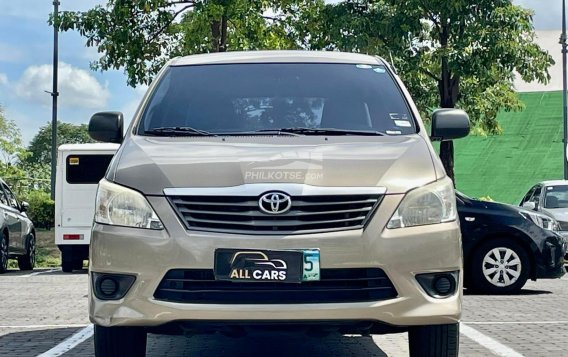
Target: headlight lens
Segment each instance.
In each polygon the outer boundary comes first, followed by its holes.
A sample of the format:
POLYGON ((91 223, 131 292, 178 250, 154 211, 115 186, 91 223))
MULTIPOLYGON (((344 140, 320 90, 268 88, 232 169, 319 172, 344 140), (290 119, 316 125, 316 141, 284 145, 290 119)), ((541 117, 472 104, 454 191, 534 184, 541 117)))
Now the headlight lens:
POLYGON ((391 218, 387 225, 389 229, 426 225, 448 222, 456 220, 457 215, 455 194, 452 182, 448 177, 444 179, 408 192, 391 218))
POLYGON ((162 223, 144 196, 138 192, 119 185, 115 184, 103 179, 99 184, 96 199, 95 222, 112 225, 141 228, 158 230, 163 228, 162 223))
POLYGON ((557 221, 553 218, 545 215, 534 212, 527 211, 518 212, 525 218, 531 221, 541 228, 553 231, 559 231, 559 225, 557 221))

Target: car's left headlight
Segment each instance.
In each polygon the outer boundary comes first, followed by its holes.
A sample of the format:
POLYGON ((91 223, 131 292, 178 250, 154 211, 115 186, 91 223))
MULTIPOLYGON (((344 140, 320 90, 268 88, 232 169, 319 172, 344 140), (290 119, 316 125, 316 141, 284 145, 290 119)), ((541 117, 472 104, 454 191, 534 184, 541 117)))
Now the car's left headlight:
POLYGON ((520 213, 524 218, 529 220, 541 228, 553 231, 559 231, 559 225, 557 221, 553 218, 539 213, 527 211, 522 211, 518 213, 520 213))

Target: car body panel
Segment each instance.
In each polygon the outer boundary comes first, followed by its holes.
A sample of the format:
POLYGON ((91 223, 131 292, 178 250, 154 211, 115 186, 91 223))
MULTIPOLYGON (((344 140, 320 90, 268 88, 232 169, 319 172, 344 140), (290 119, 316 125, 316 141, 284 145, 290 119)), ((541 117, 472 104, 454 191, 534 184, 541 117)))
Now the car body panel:
POLYGON ((271 183, 286 182, 322 186, 371 187, 379 185, 387 188, 387 193, 402 193, 436 180, 436 173, 425 140, 419 135, 393 137, 326 137, 318 136, 294 137, 264 137, 182 138, 153 138, 134 136, 123 144, 121 158, 115 168, 115 182, 149 195, 163 195, 163 188, 204 187, 228 187, 257 182, 271 183), (346 172, 357 172, 357 176, 345 175, 346 172))
POLYGON ((476 247, 483 242, 489 239, 496 239, 505 237, 512 238, 526 248, 531 260, 532 266, 530 278, 534 280, 540 278, 557 278, 564 275, 563 256, 566 249, 566 241, 558 234, 540 227, 520 214, 525 210, 515 206, 494 202, 479 201, 458 195, 458 206, 464 251, 465 266, 469 265, 476 247), (550 247, 554 248, 553 253, 550 247))
POLYGON ((121 227, 94 223, 91 240, 90 273, 124 274, 136 276, 136 280, 123 298, 115 301, 97 299, 90 283, 89 314, 92 323, 103 326, 158 326, 177 321, 235 321, 252 323, 266 321, 310 321, 314 322, 368 320, 399 326, 456 324, 461 317, 462 277, 462 247, 458 221, 407 228, 390 229, 384 228, 408 191, 447 177, 427 135, 417 109, 404 85, 388 65, 384 64, 401 90, 416 121, 416 134, 394 136, 281 136, 273 135, 228 137, 153 137, 136 135, 135 129, 148 102, 167 66, 177 66, 232 63, 326 63, 383 64, 381 59, 369 56, 336 53, 294 52, 251 52, 194 56, 170 61, 151 84, 132 121, 122 144, 110 165, 106 178, 110 182, 131 188, 143 194, 165 228, 160 230, 121 227), (172 269, 214 269, 215 249, 292 250, 319 249, 322 269, 337 268, 382 268, 399 294, 393 299, 351 303, 253 304, 176 303, 154 299, 154 294, 165 274, 172 269), (386 189, 386 193, 364 228, 320 233, 278 234, 257 234, 225 233, 187 229, 167 198, 164 189, 226 188, 258 183, 273 185, 271 189, 280 193, 285 184, 303 184, 319 187, 369 187, 386 189), (452 272, 459 271, 456 291, 444 298, 435 298, 428 294, 415 279, 418 274, 452 272), (284 177, 277 177, 275 172, 290 172, 284 177))
POLYGON ((11 198, 16 201, 6 203, 0 202, 0 232, 4 229, 8 230, 9 244, 9 254, 11 258, 26 253, 26 245, 29 235, 33 229, 33 224, 22 209, 20 204, 5 182, 0 179, 0 189, 7 193, 6 197, 11 198))

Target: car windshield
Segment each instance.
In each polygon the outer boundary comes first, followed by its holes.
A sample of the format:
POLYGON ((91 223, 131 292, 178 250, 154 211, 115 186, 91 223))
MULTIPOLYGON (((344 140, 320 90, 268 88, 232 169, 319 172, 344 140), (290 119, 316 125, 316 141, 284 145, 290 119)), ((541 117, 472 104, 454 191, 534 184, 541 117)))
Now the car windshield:
POLYGON ((557 185, 553 186, 547 186, 544 191, 545 191, 544 204, 544 208, 554 209, 557 208, 568 208, 568 185, 557 185))
POLYGON ((400 89, 385 67, 380 65, 285 63, 266 64, 239 64, 176 66, 168 68, 154 90, 137 127, 137 133, 141 135, 191 136, 248 134, 265 135, 277 134, 286 135, 400 135, 416 133, 416 125, 400 89), (314 130, 310 129, 339 129, 335 130, 314 130))

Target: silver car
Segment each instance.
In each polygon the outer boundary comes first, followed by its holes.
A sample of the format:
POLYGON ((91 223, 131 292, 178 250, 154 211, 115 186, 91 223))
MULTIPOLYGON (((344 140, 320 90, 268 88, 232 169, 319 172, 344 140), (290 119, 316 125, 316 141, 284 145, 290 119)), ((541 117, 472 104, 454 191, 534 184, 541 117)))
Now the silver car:
POLYGON ((18 202, 16 197, 4 181, 0 178, 0 273, 6 272, 8 267, 8 259, 17 259, 20 270, 31 270, 35 267, 36 255, 35 232, 32 222, 27 216, 25 212, 28 207, 26 202, 18 202))
MULTIPOLYGON (((114 112, 96 113, 91 119, 88 132, 97 141, 122 143, 98 188, 90 252, 90 281, 89 316, 95 327, 95 351, 97 356, 144 356, 147 333, 192 334, 217 332, 236 337, 262 330, 309 334, 334 331, 352 334, 374 334, 408 332, 411 356, 457 356, 462 289, 462 248, 453 186, 433 148, 420 116, 404 85, 384 60, 371 56, 333 52, 269 51, 220 53, 177 58, 168 62, 150 87, 124 136, 122 128, 122 114, 114 112)), ((466 113, 451 109, 435 111, 432 120, 432 139, 443 140, 466 136, 470 127, 466 113)))
POLYGON ((555 219, 559 225, 559 230, 562 235, 567 236, 568 234, 568 180, 551 180, 547 181, 543 181, 533 186, 524 196, 519 205, 527 209, 541 212, 555 219))

